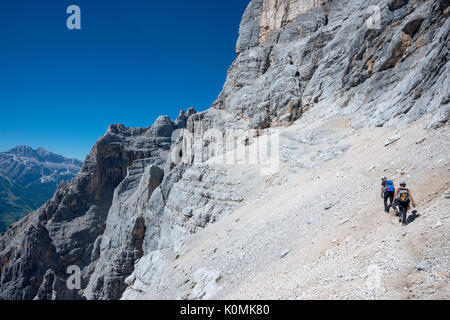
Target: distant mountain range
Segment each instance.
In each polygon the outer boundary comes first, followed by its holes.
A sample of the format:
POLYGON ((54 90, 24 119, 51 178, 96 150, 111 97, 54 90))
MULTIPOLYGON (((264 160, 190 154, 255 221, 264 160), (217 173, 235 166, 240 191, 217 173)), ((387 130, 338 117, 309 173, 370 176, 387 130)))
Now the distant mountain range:
POLYGON ((36 149, 26 146, 18 146, 6 152, 0 152, 0 232, 6 230, 10 224, 17 221, 27 214, 38 208, 52 197, 59 183, 74 178, 81 168, 82 162, 75 159, 69 159, 41 148, 36 149))

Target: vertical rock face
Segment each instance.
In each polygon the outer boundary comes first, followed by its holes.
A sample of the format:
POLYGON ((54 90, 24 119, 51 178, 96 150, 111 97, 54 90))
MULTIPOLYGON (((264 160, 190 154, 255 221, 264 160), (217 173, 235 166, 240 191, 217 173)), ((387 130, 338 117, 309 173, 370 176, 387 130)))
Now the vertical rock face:
POLYGON ((351 116, 354 127, 369 126, 400 125, 416 120, 425 114, 434 115, 428 126, 437 127, 446 122, 449 116, 449 65, 448 61, 449 39, 448 1, 374 1, 370 2, 357 0, 331 1, 295 0, 252 0, 249 5, 242 20, 236 49, 238 57, 229 70, 227 79, 222 92, 213 107, 229 111, 238 119, 244 119, 253 128, 287 124, 297 119, 310 108, 322 108, 327 115, 344 114, 351 116))
MULTIPOLYGON (((129 299, 147 291, 157 292, 160 281, 159 276, 169 264, 163 252, 169 252, 175 257, 182 246, 184 237, 201 229, 237 208, 254 186, 249 177, 253 172, 233 174, 207 162, 209 153, 193 164, 177 163, 172 159, 182 141, 176 134, 173 142, 171 137, 175 130, 185 127, 191 134, 209 129, 250 128, 264 129, 273 126, 290 124, 312 109, 325 119, 344 114, 356 126, 400 126, 428 114, 432 116, 428 126, 437 127, 447 123, 449 116, 449 2, 443 0, 425 1, 382 1, 344 0, 340 1, 286 0, 251 0, 243 17, 236 49, 238 56, 230 68, 222 91, 212 108, 205 112, 183 111, 174 122, 165 116, 159 117, 151 128, 128 128, 122 125, 113 125, 95 145, 76 178, 60 186, 50 202, 15 225, 0 238, 0 299, 119 299, 124 293, 129 299), (68 290, 65 284, 67 268, 73 264, 81 268, 81 290, 68 290), (370 3, 379 9, 381 19, 377 21, 376 9, 374 29, 367 22, 375 15, 370 3)), ((212 270, 207 278, 214 282, 218 277, 212 270)), ((205 139, 199 143, 207 148, 210 141, 205 139)), ((345 148, 331 151, 345 152, 345 148)))
POLYGON ((299 16, 309 11, 322 5, 321 0, 263 0, 260 18, 259 29, 260 27, 259 36, 259 43, 262 43, 273 31, 282 29, 289 23, 299 16))
POLYGON ((0 232, 6 230, 10 224, 17 221, 28 213, 38 208, 51 198, 60 182, 69 180, 74 178, 80 170, 82 163, 75 159, 68 159, 48 151, 42 148, 34 149, 27 146, 18 146, 6 152, 0 152, 0 232))
POLYGON ((110 298, 119 299, 126 286, 124 282, 125 278, 129 276, 134 269, 135 262, 143 256, 143 242, 146 231, 146 227, 144 215, 146 204, 154 191, 160 184, 164 176, 164 171, 160 168, 150 159, 136 160, 128 169, 127 175, 116 189, 106 222, 106 230, 97 241, 100 245, 98 253, 99 259, 90 280, 86 293, 87 298, 92 299, 110 298))

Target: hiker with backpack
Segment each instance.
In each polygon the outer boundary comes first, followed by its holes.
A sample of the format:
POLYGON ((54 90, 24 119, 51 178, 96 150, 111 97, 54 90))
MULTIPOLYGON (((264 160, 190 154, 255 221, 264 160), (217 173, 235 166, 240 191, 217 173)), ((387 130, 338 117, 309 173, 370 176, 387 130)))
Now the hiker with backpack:
POLYGON ((384 176, 382 177, 381 188, 381 198, 385 200, 384 201, 385 212, 389 213, 390 208, 393 207, 394 198, 395 194, 395 189, 393 181, 389 180, 386 179, 388 178, 384 176), (390 203, 388 204, 388 199, 390 203))
POLYGON ((406 183, 402 182, 400 184, 400 188, 396 190, 395 195, 395 203, 398 207, 399 211, 399 222, 402 222, 402 226, 406 225, 407 219, 407 213, 409 206, 410 203, 412 203, 414 208, 416 206, 410 190, 406 188, 406 183))

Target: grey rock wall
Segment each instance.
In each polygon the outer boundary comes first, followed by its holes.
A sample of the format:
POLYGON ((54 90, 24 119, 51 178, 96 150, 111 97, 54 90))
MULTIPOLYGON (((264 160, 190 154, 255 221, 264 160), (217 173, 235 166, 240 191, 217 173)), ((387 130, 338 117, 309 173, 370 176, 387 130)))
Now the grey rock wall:
POLYGON ((433 115, 429 127, 439 127, 448 120, 449 112, 449 65, 448 61, 449 39, 449 1, 363 1, 355 0, 333 1, 289 1, 253 0, 249 5, 242 20, 237 48, 238 57, 230 68, 222 93, 214 104, 215 108, 229 111, 238 119, 245 119, 252 128, 288 124, 297 119, 310 108, 325 108, 329 114, 343 113, 353 115, 354 126, 369 126, 400 125, 416 120, 427 113, 433 115), (377 15, 372 6, 377 6, 380 16, 379 26, 373 29, 370 18, 377 15))

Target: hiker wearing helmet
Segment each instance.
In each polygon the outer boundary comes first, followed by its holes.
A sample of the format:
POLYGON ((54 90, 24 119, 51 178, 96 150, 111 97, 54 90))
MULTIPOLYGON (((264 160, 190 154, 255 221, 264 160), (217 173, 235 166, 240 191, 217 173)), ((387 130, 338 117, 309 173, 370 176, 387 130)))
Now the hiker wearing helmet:
POLYGON ((390 208, 393 206, 393 202, 395 193, 395 189, 393 181, 389 180, 387 180, 387 177, 383 176, 381 180, 382 180, 381 185, 381 198, 385 200, 384 201, 385 212, 389 213, 390 208), (388 204, 388 199, 390 203, 388 204))
POLYGON ((405 182, 401 182, 400 184, 400 188, 396 190, 395 195, 395 202, 397 205, 399 209, 399 222, 402 222, 402 225, 406 225, 407 217, 407 211, 409 207, 410 202, 413 202, 412 203, 415 208, 415 202, 413 198, 410 190, 406 188, 406 184, 405 182))

